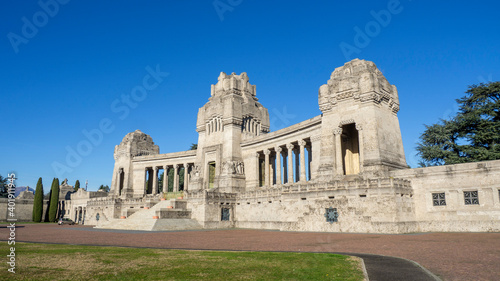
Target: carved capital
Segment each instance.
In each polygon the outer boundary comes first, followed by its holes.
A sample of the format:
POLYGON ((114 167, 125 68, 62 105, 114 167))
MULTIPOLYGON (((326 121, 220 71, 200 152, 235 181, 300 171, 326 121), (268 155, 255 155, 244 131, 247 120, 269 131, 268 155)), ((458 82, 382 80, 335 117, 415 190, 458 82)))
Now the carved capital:
POLYGON ((358 124, 355 124, 356 131, 357 130, 359 131, 362 130, 362 125, 358 124))
POLYGON ((282 148, 278 146, 277 146, 273 149, 278 153, 282 152, 282 148))
POLYGON ((256 152, 255 155, 257 158, 260 158, 260 153, 256 152))
POLYGON ((183 165, 185 169, 188 169, 189 165, 188 163, 184 163, 183 165))
POLYGON ((290 143, 286 145, 286 146, 288 150, 292 150, 294 147, 294 145, 290 143))
POLYGON ((306 141, 302 140, 299 140, 298 142, 299 146, 305 146, 306 145, 306 141))
POLYGON ((180 166, 180 164, 175 164, 174 167, 177 171, 180 166))
POLYGON ((342 132, 342 128, 335 128, 333 131, 334 134, 336 135, 340 135, 342 132))
POLYGON ((270 154, 270 150, 268 149, 267 149, 263 151, 264 155, 266 155, 266 156, 270 154))

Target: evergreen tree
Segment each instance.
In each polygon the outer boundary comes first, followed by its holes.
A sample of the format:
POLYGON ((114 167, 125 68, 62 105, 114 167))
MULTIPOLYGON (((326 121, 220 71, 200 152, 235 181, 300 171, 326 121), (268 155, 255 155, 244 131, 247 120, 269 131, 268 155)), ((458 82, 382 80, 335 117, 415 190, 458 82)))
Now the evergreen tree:
POLYGON ((59 199, 59 182, 58 178, 54 178, 53 182, 52 182, 50 198, 49 209, 48 209, 49 214, 48 218, 49 222, 55 222, 57 218, 58 205, 59 199))
POLYGON ((500 82, 491 82, 487 84, 474 85, 470 86, 465 96, 457 100, 459 107, 459 111, 456 116, 448 120, 440 120, 439 123, 428 126, 420 138, 420 141, 417 147, 418 154, 422 159, 420 166, 427 166, 453 164, 480 161, 500 159, 500 82))
POLYGON ((80 184, 79 180, 76 180, 74 188, 75 192, 78 191, 79 187, 80 189, 80 184))
POLYGON ((110 190, 109 186, 107 185, 101 185, 99 188, 99 190, 106 191, 104 192, 109 192, 110 190))
MULTIPOLYGON (((174 182, 174 175, 175 169, 169 169, 168 174, 168 192, 173 192, 174 182)), ((183 190, 184 182, 184 167, 181 166, 178 170, 178 176, 179 186, 179 190, 183 190)))
POLYGON ((0 175, 0 198, 7 198, 8 196, 8 178, 5 178, 0 175))
POLYGON ((158 183, 159 192, 164 192, 163 189, 163 185, 164 173, 162 173, 159 178, 158 183))
POLYGON ((197 150, 198 144, 192 143, 190 147, 190 150, 197 150))
POLYGON ((40 222, 42 221, 43 211, 43 194, 44 196, 43 189, 42 178, 40 177, 37 183, 36 187, 34 200, 33 207, 33 214, 32 218, 34 222, 40 222))
POLYGON ((174 169, 169 169, 168 174, 168 185, 167 189, 168 188, 167 192, 172 192, 173 190, 174 174, 174 169))

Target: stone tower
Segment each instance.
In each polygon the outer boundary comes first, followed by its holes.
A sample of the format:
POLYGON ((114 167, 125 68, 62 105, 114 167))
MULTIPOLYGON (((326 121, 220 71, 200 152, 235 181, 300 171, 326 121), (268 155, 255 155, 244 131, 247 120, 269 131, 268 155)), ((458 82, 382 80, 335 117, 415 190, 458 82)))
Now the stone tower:
POLYGON ((224 192, 234 192, 245 191, 245 172, 240 144, 242 140, 252 138, 269 132, 269 117, 267 109, 261 105, 256 97, 256 86, 249 83, 249 79, 245 71, 239 75, 233 73, 229 75, 222 72, 218 78, 218 83, 211 86, 211 96, 208 103, 199 109, 197 120, 197 132, 199 133, 198 146, 195 166, 191 176, 190 189, 212 189, 224 192))
POLYGON ((114 155, 115 163, 110 194, 123 197, 134 197, 134 195, 141 198, 144 194, 144 186, 139 186, 133 187, 133 180, 134 178, 132 162, 133 157, 138 156, 159 154, 159 147, 155 144, 150 136, 138 130, 127 134, 119 145, 115 146, 114 155))
POLYGON ((396 87, 390 84, 373 62, 355 59, 334 70, 327 84, 321 86, 319 90, 319 107, 323 114, 322 127, 322 138, 320 168, 320 175, 330 177, 341 178, 346 175, 375 176, 385 176, 389 170, 407 167, 405 158, 397 113, 399 109, 398 93, 396 87))

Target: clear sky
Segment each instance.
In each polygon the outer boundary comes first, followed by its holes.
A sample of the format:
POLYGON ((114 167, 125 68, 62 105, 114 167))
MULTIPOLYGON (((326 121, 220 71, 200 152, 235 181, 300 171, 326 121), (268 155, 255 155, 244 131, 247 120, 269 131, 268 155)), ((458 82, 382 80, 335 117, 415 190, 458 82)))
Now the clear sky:
POLYGON ((154 1, 94 1, 43 0, 39 1, 2 1, 0 12, 0 53, 2 66, 0 71, 2 111, 1 115, 2 135, 0 139, 0 175, 16 172, 18 185, 35 187, 38 177, 42 177, 47 193, 53 177, 66 178, 72 186, 77 179, 83 184, 88 179, 90 190, 96 190, 100 184, 111 185, 114 148, 128 132, 138 129, 150 135, 163 153, 187 150, 198 139, 195 129, 197 110, 207 102, 210 95, 210 85, 216 83, 220 72, 247 72, 251 84, 257 85, 257 96, 270 113, 272 130, 280 129, 320 114, 317 101, 318 88, 326 82, 334 69, 355 58, 373 61, 391 83, 398 87, 400 102, 399 119, 407 161, 414 168, 419 163, 414 149, 425 124, 431 124, 456 112, 456 98, 462 97, 468 85, 500 80, 500 4, 496 1, 296 1, 217 0, 203 1, 184 0, 154 1))

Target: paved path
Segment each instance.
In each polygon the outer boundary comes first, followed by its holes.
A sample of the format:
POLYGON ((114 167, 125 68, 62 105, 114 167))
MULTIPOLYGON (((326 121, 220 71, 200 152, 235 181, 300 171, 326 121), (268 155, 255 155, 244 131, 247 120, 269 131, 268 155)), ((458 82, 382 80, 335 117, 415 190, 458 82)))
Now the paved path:
MULTIPOLYGON (((327 252, 371 254, 397 257, 415 261, 435 274, 446 280, 500 280, 500 233, 432 233, 399 235, 288 232, 240 229, 166 232, 118 231, 97 230, 87 226, 60 226, 53 224, 26 224, 16 230, 16 241, 51 243, 66 243, 73 244, 186 249, 231 250, 270 251, 327 252)), ((5 240, 8 234, 6 227, 0 227, 0 240, 5 240)), ((406 265, 401 264, 400 279, 408 280, 402 271, 406 265)), ((371 271, 391 272, 392 270, 372 268, 371 271)), ((365 259, 367 270, 372 266, 369 259, 365 259)), ((383 277, 371 280, 390 280, 383 277)), ((388 261, 388 266, 399 260, 388 261)))

